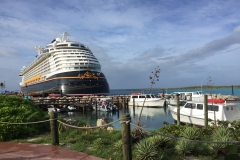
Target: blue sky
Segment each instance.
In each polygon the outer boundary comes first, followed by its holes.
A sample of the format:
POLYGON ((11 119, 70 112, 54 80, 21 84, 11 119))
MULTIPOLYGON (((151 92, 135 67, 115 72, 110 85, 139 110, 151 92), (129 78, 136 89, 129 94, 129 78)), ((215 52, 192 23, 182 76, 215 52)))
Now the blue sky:
POLYGON ((106 75, 111 89, 144 88, 148 88, 150 85, 149 77, 158 65, 161 70, 159 76, 159 81, 152 87, 157 88, 184 87, 184 86, 207 85, 209 75, 215 85, 240 85, 240 58, 239 54, 240 50, 240 1, 236 0, 201 0, 197 1, 185 0, 153 0, 149 1, 133 0, 106 0, 102 1, 98 0, 60 0, 56 1, 52 0, 1 0, 0 11, 0 82, 5 81, 7 90, 18 90, 21 78, 18 76, 22 67, 31 63, 34 59, 37 53, 33 48, 36 46, 45 46, 57 37, 61 37, 61 34, 66 31, 71 35, 68 39, 78 41, 88 46, 99 61, 102 66, 102 72, 106 75))

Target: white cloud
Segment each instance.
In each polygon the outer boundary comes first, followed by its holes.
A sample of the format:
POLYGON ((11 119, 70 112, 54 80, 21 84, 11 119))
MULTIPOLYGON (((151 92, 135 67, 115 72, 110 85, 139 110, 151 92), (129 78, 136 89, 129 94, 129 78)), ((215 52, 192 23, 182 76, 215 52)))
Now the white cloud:
POLYGON ((239 70, 239 63, 230 63, 238 61, 234 57, 238 57, 240 36, 239 37, 240 15, 238 11, 240 7, 240 3, 235 0, 226 1, 222 0, 212 1, 205 0, 199 1, 178 1, 172 0, 166 1, 162 0, 158 1, 142 1, 136 0, 130 1, 126 0, 120 1, 113 0, 105 1, 85 0, 81 1, 75 0, 70 1, 62 0, 57 2, 45 0, 41 1, 34 0, 30 1, 13 1, 2 0, 0 8, 0 70, 0 82, 4 79, 12 85, 8 85, 9 89, 14 89, 18 88, 19 78, 12 78, 13 75, 17 77, 19 72, 23 65, 28 65, 33 60, 36 53, 33 49, 36 46, 44 46, 65 31, 71 35, 69 38, 80 42, 89 46, 102 65, 102 70, 107 77, 111 88, 141 88, 149 86, 149 77, 154 68, 159 65, 161 69, 160 78, 160 82, 155 85, 155 87, 199 85, 199 79, 206 79, 209 75, 216 76, 216 80, 219 85, 231 84, 238 84, 240 80, 240 75, 234 74, 233 68, 239 70), (221 71, 229 80, 221 78, 217 71, 221 71), (11 75, 1 72, 7 68, 11 75), (212 61, 215 61, 214 66, 212 61), (218 67, 213 67, 217 64, 218 67))

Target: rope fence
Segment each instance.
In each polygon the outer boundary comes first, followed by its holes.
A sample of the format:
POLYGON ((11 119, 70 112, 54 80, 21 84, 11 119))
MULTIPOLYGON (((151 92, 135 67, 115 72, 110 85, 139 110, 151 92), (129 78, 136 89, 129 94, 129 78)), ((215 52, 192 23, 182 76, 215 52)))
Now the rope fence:
POLYGON ((35 124, 39 123, 50 122, 51 134, 52 145, 59 145, 59 137, 58 124, 61 124, 65 126, 77 129, 85 129, 83 130, 90 129, 94 129, 101 128, 109 126, 118 122, 121 124, 122 128, 121 127, 122 137, 122 146, 123 158, 124 160, 128 160, 132 159, 132 145, 131 130, 130 126, 134 126, 135 128, 139 128, 148 133, 151 132, 152 135, 158 135, 169 138, 174 140, 190 142, 195 143, 219 144, 240 144, 240 141, 227 141, 223 142, 209 141, 195 140, 187 139, 182 137, 178 137, 171 135, 169 135, 158 132, 145 131, 145 129, 144 128, 133 123, 131 123, 131 118, 129 114, 125 115, 123 115, 120 119, 113 121, 113 122, 98 126, 90 126, 80 127, 68 124, 59 120, 58 121, 57 113, 55 112, 50 112, 50 119, 48 120, 39 121, 35 122, 15 123, 11 122, 0 122, 0 124, 11 125, 18 125, 35 124))
MULTIPOLYGON (((80 127, 68 124, 61 121, 57 119, 51 119, 47 120, 34 122, 16 123, 8 122, 0 122, 0 124, 18 125, 35 124, 41 123, 48 122, 55 120, 61 124, 63 124, 65 126, 77 129, 95 129, 109 126, 118 122, 123 123, 129 124, 136 127, 137 128, 139 128, 149 133, 151 131, 146 131, 145 128, 142 127, 130 122, 130 120, 127 121, 122 119, 119 119, 107 124, 98 126, 94 126, 80 127)), ((184 138, 178 137, 177 137, 170 135, 163 134, 159 132, 151 132, 154 133, 156 135, 160 135, 164 137, 170 138, 176 140, 180 140, 189 142, 206 143, 211 144, 209 143, 216 144, 228 144, 230 143, 237 144, 239 143, 240 145, 240 141, 230 141, 222 142, 208 141, 192 140, 184 138)))
POLYGON ((39 123, 48 122, 52 120, 53 120, 55 119, 50 119, 48 120, 41 121, 33 122, 29 122, 19 123, 5 122, 0 122, 0 124, 9 124, 14 125, 27 124, 35 124, 39 123))

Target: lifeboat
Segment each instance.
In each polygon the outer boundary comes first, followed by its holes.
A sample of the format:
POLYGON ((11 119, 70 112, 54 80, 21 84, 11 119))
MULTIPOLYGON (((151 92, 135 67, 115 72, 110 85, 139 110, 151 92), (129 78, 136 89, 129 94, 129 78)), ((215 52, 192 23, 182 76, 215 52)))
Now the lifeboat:
POLYGON ((225 103, 225 100, 221 99, 208 99, 208 103, 213 103, 211 102, 216 103, 225 103))

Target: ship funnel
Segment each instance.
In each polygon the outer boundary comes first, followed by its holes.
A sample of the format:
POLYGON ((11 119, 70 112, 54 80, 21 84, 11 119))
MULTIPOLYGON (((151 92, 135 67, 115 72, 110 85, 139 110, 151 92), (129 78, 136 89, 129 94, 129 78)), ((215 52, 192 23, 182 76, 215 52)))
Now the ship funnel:
POLYGON ((68 39, 67 40, 68 36, 71 36, 66 32, 64 32, 63 35, 62 41, 67 41, 68 39))

